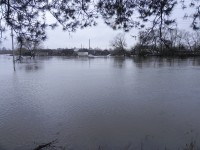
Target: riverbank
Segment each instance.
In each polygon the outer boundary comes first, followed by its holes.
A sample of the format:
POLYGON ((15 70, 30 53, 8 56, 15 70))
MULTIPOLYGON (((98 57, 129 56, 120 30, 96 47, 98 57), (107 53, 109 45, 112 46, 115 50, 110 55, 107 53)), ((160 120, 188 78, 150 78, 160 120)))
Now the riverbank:
MULTIPOLYGON (((79 57, 88 57, 92 58, 105 57, 132 57, 139 56, 146 57, 150 56, 163 57, 199 57, 200 55, 200 51, 179 50, 173 50, 175 51, 170 50, 168 51, 166 50, 162 52, 159 52, 143 50, 138 51, 134 50, 129 50, 131 51, 125 50, 99 50, 93 49, 95 50, 83 49, 59 49, 55 50, 49 49, 43 49, 39 50, 30 51, 29 50, 15 51, 15 55, 18 56, 21 54, 21 56, 29 56, 33 57, 38 56, 60 56, 79 57)), ((0 54, 8 54, 12 55, 12 51, 10 50, 6 50, 2 51, 1 49, 0 54)))

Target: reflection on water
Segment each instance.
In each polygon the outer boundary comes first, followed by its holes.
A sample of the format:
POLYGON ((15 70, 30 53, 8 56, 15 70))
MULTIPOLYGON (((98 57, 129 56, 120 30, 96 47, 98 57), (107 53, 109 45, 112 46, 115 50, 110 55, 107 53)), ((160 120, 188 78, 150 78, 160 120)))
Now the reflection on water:
POLYGON ((111 149, 115 150, 120 149, 136 149, 140 150, 151 149, 183 149, 187 148, 186 144, 196 141, 196 146, 200 145, 199 141, 200 121, 199 117, 200 111, 200 78, 199 74, 200 68, 200 58, 174 59, 170 58, 144 57, 136 57, 127 59, 121 58, 97 58, 93 59, 83 58, 51 57, 43 57, 32 60, 25 60, 21 63, 16 64, 16 72, 13 74, 11 57, 2 55, 0 61, 0 150, 23 150, 32 149, 39 144, 58 139, 59 141, 58 145, 62 145, 68 149, 111 149))
POLYGON ((113 61, 114 63, 114 67, 124 68, 125 66, 125 60, 127 60, 123 57, 117 57, 112 59, 115 61, 113 61))
POLYGON ((27 72, 33 72, 38 71, 42 69, 42 64, 40 63, 33 63, 35 64, 31 63, 26 63, 28 64, 22 64, 19 68, 19 70, 25 70, 27 72))
POLYGON ((159 68, 162 67, 174 67, 178 66, 182 67, 191 66, 199 66, 200 64, 200 59, 198 57, 188 58, 170 58, 154 57, 134 57, 134 59, 132 59, 134 63, 138 68, 149 67, 159 68))

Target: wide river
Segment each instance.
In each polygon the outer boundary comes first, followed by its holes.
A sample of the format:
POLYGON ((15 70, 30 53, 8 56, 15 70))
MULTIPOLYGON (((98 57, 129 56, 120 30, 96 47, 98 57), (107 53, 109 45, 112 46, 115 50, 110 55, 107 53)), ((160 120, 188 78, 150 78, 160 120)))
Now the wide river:
POLYGON ((0 55, 0 150, 32 150, 40 144, 47 143, 57 139, 55 146, 61 146, 71 150, 164 150, 168 149, 173 150, 182 150, 189 147, 193 147, 199 148, 200 142, 200 58, 177 59, 167 58, 132 58, 128 59, 120 58, 97 58, 93 59, 85 58, 47 57, 36 58, 35 60, 26 59, 21 63, 16 63, 16 72, 13 71, 12 56, 0 55))

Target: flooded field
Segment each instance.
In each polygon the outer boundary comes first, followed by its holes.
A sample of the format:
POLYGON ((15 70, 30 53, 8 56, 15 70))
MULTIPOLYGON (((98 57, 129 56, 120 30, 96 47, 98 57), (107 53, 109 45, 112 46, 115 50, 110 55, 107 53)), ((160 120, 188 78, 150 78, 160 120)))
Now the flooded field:
POLYGON ((33 149, 42 143, 46 143, 57 139, 57 145, 72 150, 97 150, 101 149, 110 150, 154 150, 160 150, 169 149, 182 150, 187 147, 186 144, 192 143, 197 149, 200 144, 200 72, 200 58, 177 59, 149 57, 151 58, 139 58, 137 57, 128 59, 120 58, 94 58, 96 59, 82 58, 50 57, 41 57, 34 60, 25 59, 23 63, 16 63, 16 72, 13 71, 12 60, 12 56, 0 55, 0 150, 29 150, 33 149))

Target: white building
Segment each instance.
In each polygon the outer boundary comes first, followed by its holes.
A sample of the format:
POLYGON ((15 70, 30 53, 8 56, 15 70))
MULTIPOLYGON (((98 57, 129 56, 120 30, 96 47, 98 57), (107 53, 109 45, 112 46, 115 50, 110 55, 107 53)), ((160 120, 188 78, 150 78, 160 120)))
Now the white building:
POLYGON ((88 52, 78 52, 78 56, 85 57, 83 56, 88 56, 88 52))

